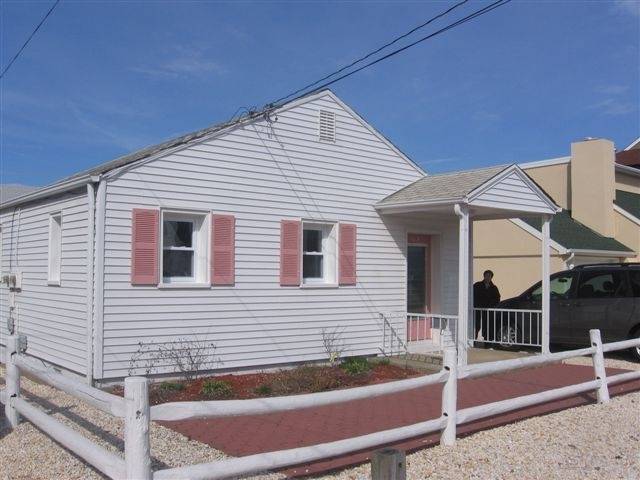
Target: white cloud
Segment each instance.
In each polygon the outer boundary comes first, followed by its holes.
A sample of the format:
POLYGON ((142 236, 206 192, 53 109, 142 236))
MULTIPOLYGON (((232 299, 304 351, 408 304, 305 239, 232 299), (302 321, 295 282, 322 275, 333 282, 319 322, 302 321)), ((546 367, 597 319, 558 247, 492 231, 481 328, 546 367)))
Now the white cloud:
POLYGON ((606 115, 615 116, 624 115, 635 112, 637 110, 637 106, 629 102, 624 102, 611 98, 606 99, 588 106, 587 108, 590 109, 599 111, 599 113, 606 115))
POLYGON ((640 0, 615 0, 613 4, 615 12, 626 15, 631 15, 636 17, 640 17, 640 0))
POLYGON ((175 49, 174 57, 166 60, 157 65, 144 65, 132 67, 131 70, 135 72, 155 77, 175 78, 182 77, 202 77, 210 74, 221 75, 227 72, 226 68, 219 63, 207 58, 202 50, 194 49, 189 49, 181 47, 175 49))
POLYGON ((606 95, 619 95, 624 93, 629 90, 629 85, 610 84, 612 85, 606 85, 595 88, 597 92, 602 93, 606 95))

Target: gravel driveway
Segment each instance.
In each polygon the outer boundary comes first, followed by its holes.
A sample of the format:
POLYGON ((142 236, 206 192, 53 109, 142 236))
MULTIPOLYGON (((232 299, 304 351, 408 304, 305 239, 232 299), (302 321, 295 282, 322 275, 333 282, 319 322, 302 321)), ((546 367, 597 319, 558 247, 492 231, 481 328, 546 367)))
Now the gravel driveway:
MULTIPOLYGON (((407 479, 414 479, 563 479, 640 479, 640 391, 615 398, 607 405, 588 405, 477 433, 457 441, 455 447, 443 448, 438 446, 407 455, 407 479)), ((14 433, 0 426, 0 479, 98 479, 104 477, 41 433, 28 422, 23 422, 14 433)), ((25 379, 23 383, 24 395, 45 408, 57 418, 112 451, 122 450, 122 422, 54 389, 25 379)), ((223 453, 154 423, 150 432, 154 467, 175 466, 211 461, 224 457, 223 453)), ((370 473, 368 464, 316 478, 367 479, 370 473)), ((640 365, 618 357, 606 360, 607 366, 639 370, 640 365)), ((572 359, 571 363, 590 364, 590 359, 572 359)), ((255 478, 266 479, 283 478, 279 475, 265 475, 255 478)))

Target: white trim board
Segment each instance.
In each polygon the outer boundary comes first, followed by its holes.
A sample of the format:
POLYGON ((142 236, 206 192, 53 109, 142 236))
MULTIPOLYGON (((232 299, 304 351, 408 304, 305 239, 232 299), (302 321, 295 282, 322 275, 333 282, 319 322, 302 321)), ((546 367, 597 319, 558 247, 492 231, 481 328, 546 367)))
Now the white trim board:
POLYGON ((630 144, 624 149, 626 151, 631 149, 640 143, 640 137, 638 137, 630 144))
POLYGON ((571 161, 571 156, 566 156, 564 157, 560 157, 543 160, 527 162, 517 164, 521 169, 525 170, 531 168, 550 166, 556 165, 567 164, 571 161))
POLYGON ((614 204, 614 211, 621 214, 624 217, 636 224, 640 226, 640 219, 636 217, 632 214, 619 206, 620 205, 614 204))
MULTIPOLYGON (((517 226, 521 228, 542 242, 542 233, 524 221, 518 218, 508 219, 517 226)), ((561 255, 564 255, 570 252, 570 250, 561 245, 557 242, 550 238, 550 246, 555 250, 561 255)))

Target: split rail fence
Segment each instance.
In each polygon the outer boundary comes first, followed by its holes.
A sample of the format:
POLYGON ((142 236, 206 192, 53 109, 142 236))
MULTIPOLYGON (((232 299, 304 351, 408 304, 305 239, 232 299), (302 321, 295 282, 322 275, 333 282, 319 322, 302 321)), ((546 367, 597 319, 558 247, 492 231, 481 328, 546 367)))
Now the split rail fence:
POLYGON ((320 393, 258 399, 168 403, 149 407, 148 379, 141 377, 125 378, 125 397, 119 397, 88 386, 37 363, 20 351, 18 337, 9 337, 6 362, 6 386, 0 393, 10 425, 15 429, 22 415, 56 441, 111 478, 131 480, 194 479, 221 479, 252 474, 310 462, 393 443, 439 431, 442 445, 455 444, 457 425, 590 391, 596 391, 598 403, 609 402, 609 385, 640 379, 640 371, 627 372, 607 377, 602 353, 640 347, 640 339, 602 344, 599 330, 590 330, 591 347, 523 358, 458 367, 455 349, 444 350, 443 369, 437 373, 388 383, 320 393), (281 412, 375 397, 417 388, 443 382, 441 416, 411 425, 316 445, 221 460, 215 462, 151 471, 149 429, 151 420, 167 421, 281 412), (463 409, 457 409, 457 384, 459 379, 480 377, 525 368, 539 366, 585 355, 593 357, 594 380, 578 384, 463 409), (28 374, 89 404, 124 421, 124 458, 108 451, 20 397, 20 373, 28 374))

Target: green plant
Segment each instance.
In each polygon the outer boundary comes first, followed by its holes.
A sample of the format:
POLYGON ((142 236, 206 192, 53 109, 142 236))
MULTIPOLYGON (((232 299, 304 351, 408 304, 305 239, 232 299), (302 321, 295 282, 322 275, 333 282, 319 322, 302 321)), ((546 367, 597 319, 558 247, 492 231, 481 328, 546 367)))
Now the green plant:
POLYGON ((272 389, 271 385, 267 384, 263 384, 259 386, 255 389, 255 393, 259 395, 267 396, 272 394, 272 389))
POLYGON ((185 389, 186 388, 184 384, 183 383, 167 381, 163 382, 159 385, 159 389, 163 391, 180 391, 185 389))
POLYGON ((335 373, 335 369, 311 366, 302 366, 289 370, 282 370, 275 375, 271 384, 273 395, 289 395, 293 394, 325 391, 341 387, 341 381, 335 373))
POLYGON ((365 357, 348 357, 340 366, 348 375, 355 376, 361 375, 367 372, 371 369, 371 366, 365 357))
POLYGON ((218 380, 205 380, 202 386, 201 393, 206 396, 215 399, 219 399, 230 398, 233 394, 233 390, 232 386, 229 382, 218 380))

